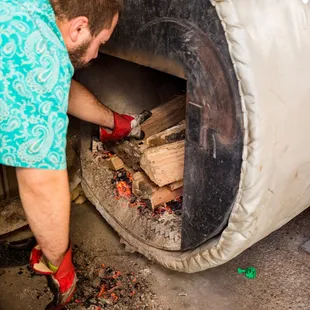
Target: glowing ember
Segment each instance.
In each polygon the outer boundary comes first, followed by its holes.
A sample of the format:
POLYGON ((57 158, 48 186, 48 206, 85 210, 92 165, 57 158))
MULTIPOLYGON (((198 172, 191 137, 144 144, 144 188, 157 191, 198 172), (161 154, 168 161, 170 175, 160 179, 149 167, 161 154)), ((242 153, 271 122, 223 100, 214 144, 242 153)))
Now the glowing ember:
POLYGON ((131 199, 132 196, 131 187, 129 184, 124 181, 121 181, 116 184, 116 199, 124 198, 131 199))
POLYGON ((132 193, 132 175, 124 169, 120 170, 121 171, 116 172, 112 181, 115 185, 115 198, 118 200, 122 198, 123 198, 132 202, 136 200, 134 195, 132 193))
MULTIPOLYGON (((125 302, 135 297, 134 295, 142 293, 143 283, 141 284, 134 272, 123 275, 120 271, 115 271, 110 267, 106 267, 102 263, 102 268, 98 269, 93 275, 97 279, 98 286, 94 286, 91 292, 93 295, 88 296, 87 293, 85 296, 85 289, 79 287, 76 294, 75 303, 86 307, 82 309, 106 309, 110 305, 114 305, 120 302, 125 302)), ((87 285, 88 281, 85 282, 85 278, 81 274, 80 276, 83 285, 87 285)), ((90 290, 86 290, 87 292, 90 290)))
POLYGON ((170 214, 182 215, 182 207, 183 197, 181 196, 177 198, 176 199, 166 203, 162 206, 160 206, 154 210, 153 216, 160 215, 164 214, 166 212, 170 214))
POLYGON ((146 209, 152 212, 153 217, 162 215, 167 212, 170 214, 182 215, 182 208, 183 196, 179 197, 172 201, 168 202, 161 206, 159 206, 154 210, 149 210, 148 204, 144 201, 134 196, 132 192, 132 174, 123 169, 115 172, 112 182, 115 186, 115 192, 114 192, 116 200, 124 199, 128 200, 128 206, 137 208, 140 214, 143 214, 146 209))

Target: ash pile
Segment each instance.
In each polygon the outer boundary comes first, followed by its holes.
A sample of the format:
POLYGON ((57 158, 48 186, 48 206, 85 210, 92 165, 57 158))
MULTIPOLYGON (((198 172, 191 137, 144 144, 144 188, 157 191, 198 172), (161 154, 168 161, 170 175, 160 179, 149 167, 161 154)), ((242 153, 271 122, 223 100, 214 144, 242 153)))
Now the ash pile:
POLYGON ((150 290, 149 285, 145 278, 143 271, 132 271, 136 268, 131 268, 131 270, 119 270, 112 266, 108 266, 101 262, 103 258, 92 257, 87 253, 83 252, 77 245, 74 249, 74 263, 76 267, 78 279, 78 286, 72 302, 65 309, 80 310, 93 310, 112 309, 116 310, 135 309, 140 310, 163 309, 159 303, 155 294, 150 290))

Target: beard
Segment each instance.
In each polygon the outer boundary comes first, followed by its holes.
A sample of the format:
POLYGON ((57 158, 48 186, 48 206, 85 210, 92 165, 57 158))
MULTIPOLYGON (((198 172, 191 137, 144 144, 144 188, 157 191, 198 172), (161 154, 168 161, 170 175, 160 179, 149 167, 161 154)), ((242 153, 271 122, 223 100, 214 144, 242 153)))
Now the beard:
POLYGON ((69 55, 69 57, 73 66, 76 70, 79 69, 87 67, 89 64, 89 62, 85 62, 85 60, 83 60, 90 45, 91 41, 87 41, 78 47, 78 48, 71 50, 68 51, 69 55))

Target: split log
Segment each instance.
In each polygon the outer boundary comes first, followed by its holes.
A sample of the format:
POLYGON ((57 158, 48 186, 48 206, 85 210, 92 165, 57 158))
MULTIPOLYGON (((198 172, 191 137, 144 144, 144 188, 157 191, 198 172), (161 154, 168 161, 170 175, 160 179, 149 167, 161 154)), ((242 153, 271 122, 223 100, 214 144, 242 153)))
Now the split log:
POLYGON ((74 202, 74 204, 80 205, 84 203, 87 199, 85 195, 83 194, 81 194, 74 202))
POLYGON ((80 184, 82 180, 81 169, 79 168, 76 169, 76 167, 71 167, 71 169, 68 169, 69 181, 69 187, 70 191, 72 191, 80 184))
POLYGON ((169 128, 175 125, 185 119, 186 113, 186 95, 182 95, 176 97, 152 110, 152 116, 148 120, 143 123, 141 127, 145 134, 145 139, 153 135, 169 128))
POLYGON ((82 189, 81 184, 79 184, 70 192, 70 196, 71 202, 75 200, 82 194, 83 194, 83 190, 82 189))
POLYGON ((116 156, 112 156, 112 157, 105 160, 105 164, 107 165, 109 169, 116 171, 124 168, 124 162, 120 158, 116 156))
POLYGON ((146 143, 147 147, 154 147, 182 140, 186 139, 185 138, 185 130, 186 124, 185 120, 181 121, 178 125, 174 126, 154 135, 153 135, 146 139, 145 143, 146 143))
POLYGON ((173 191, 179 188, 183 187, 183 185, 184 181, 182 180, 178 181, 177 181, 168 185, 168 187, 171 188, 169 189, 173 191))
POLYGON ((179 181, 183 179, 184 169, 184 148, 185 142, 183 141, 176 142, 148 149, 142 154, 140 164, 141 168, 145 171, 149 178, 156 184, 161 187, 174 182, 179 181))
POLYGON ((149 200, 151 205, 153 209, 157 206, 163 204, 172 200, 182 195, 183 190, 184 189, 180 188, 172 192, 167 186, 163 187, 159 187, 154 184, 143 172, 138 172, 133 175, 133 183, 132 190, 134 195, 145 200, 149 200))
POLYGON ((132 168, 137 171, 138 170, 140 170, 140 160, 142 153, 144 145, 144 142, 139 142, 142 144, 137 143, 137 141, 133 140, 127 140, 119 142, 118 142, 114 144, 110 144, 106 147, 110 150, 123 160, 123 161, 127 166, 132 168))

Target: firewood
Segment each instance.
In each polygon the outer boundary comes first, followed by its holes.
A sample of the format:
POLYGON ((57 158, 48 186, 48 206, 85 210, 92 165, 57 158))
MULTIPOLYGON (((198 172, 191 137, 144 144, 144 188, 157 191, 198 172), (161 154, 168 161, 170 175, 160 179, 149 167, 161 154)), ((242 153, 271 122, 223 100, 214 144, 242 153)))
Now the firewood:
POLYGON ((183 185, 184 181, 182 180, 178 181, 177 181, 168 185, 168 187, 171 188, 169 189, 173 191, 181 187, 183 187, 183 185))
POLYGON ((145 143, 146 143, 147 147, 152 147, 159 146, 165 144, 174 142, 185 139, 185 127, 186 123, 184 119, 183 121, 178 124, 178 125, 174 126, 154 135, 153 135, 146 139, 145 143))
POLYGON ((74 204, 80 205, 84 203, 87 199, 84 194, 81 194, 74 202, 74 204))
POLYGON ((69 180, 69 185, 70 191, 73 191, 81 182, 81 169, 79 168, 77 169, 70 169, 68 170, 69 180))
POLYGON ((76 200, 79 196, 79 195, 83 193, 83 191, 80 183, 70 192, 70 196, 71 200, 72 201, 76 200))
POLYGON ((106 165, 112 170, 116 171, 124 168, 124 162, 117 156, 112 156, 112 157, 105 160, 106 165))
POLYGON ((161 187, 163 186, 183 179, 184 161, 184 148, 185 142, 184 141, 180 141, 148 149, 143 153, 141 157, 140 166, 154 183, 161 187))
MULTIPOLYGON (((141 127, 145 134, 145 140, 139 141, 132 139, 112 143, 108 143, 106 147, 123 160, 126 165, 137 171, 140 170, 140 159, 142 154, 148 147, 164 143, 164 141, 170 142, 169 139, 173 139, 173 134, 182 134, 183 129, 185 129, 185 117, 186 103, 185 94, 174 98, 167 102, 152 110, 152 117, 147 120, 141 127), (174 126, 177 128, 170 128, 174 126), (183 122, 178 125, 182 120, 183 122)), ((180 140, 180 136, 179 138, 175 140, 180 140)))
POLYGON ((106 147, 118 156, 118 157, 122 159, 125 164, 135 170, 139 170, 140 168, 140 160, 144 144, 142 141, 138 143, 134 140, 126 140, 124 141, 123 141, 111 144, 110 144, 106 147), (141 143, 141 145, 138 144, 141 143))
POLYGON ((182 195, 183 188, 180 188, 172 192, 167 186, 163 187, 159 187, 154 184, 143 172, 138 172, 133 175, 133 183, 132 190, 134 195, 145 200, 149 200, 151 205, 153 209, 157 206, 163 204, 172 200, 182 195))
POLYGON ((152 115, 141 127, 145 134, 145 139, 153 135, 169 128, 175 125, 181 121, 185 119, 186 111, 186 95, 182 95, 176 97, 152 110, 152 115))

